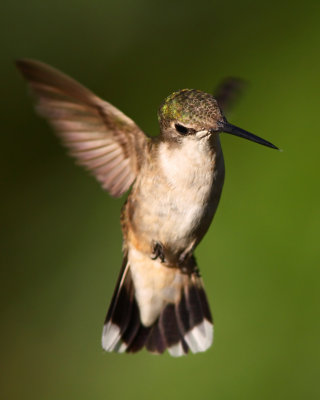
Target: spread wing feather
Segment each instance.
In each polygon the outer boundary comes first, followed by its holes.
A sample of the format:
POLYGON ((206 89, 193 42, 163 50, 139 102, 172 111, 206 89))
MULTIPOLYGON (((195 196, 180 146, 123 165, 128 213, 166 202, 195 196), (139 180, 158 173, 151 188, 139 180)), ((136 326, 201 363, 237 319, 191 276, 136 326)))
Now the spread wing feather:
POLYGON ((101 99, 79 83, 57 70, 41 62, 27 59, 17 61, 17 66, 29 84, 32 92, 35 96, 37 101, 36 109, 40 115, 47 119, 77 162, 90 171, 107 191, 113 196, 118 197, 128 190, 136 177, 140 166, 140 155, 143 151, 147 141, 147 137, 133 121, 120 111, 109 103, 101 99))
POLYGON ((234 106, 239 100, 243 94, 248 85, 246 81, 242 79, 234 77, 228 77, 221 81, 214 91, 214 96, 218 102, 219 106, 223 111, 225 113, 231 112, 234 106))

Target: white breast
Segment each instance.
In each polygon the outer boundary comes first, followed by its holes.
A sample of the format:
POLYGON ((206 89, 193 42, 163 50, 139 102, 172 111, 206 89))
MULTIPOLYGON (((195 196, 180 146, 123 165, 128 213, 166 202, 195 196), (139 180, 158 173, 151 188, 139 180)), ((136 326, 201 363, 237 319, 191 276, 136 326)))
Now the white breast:
POLYGON ((184 142, 179 146, 172 148, 165 143, 160 146, 159 153, 160 165, 167 182, 169 189, 161 202, 162 212, 166 211, 170 216, 167 230, 164 223, 163 231, 168 241, 171 235, 173 240, 183 240, 193 229, 199 222, 202 217, 212 189, 212 185, 215 177, 215 154, 209 151, 207 139, 198 140, 195 138, 184 138, 184 142), (172 232, 172 218, 176 219, 174 232, 172 232), (171 233, 167 232, 171 229, 171 233))

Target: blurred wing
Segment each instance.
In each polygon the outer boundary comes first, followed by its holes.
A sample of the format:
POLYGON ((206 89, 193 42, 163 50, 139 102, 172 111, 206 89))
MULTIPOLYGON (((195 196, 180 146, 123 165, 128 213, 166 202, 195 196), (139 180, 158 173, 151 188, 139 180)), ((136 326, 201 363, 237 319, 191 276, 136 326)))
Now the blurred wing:
POLYGON ((70 154, 75 158, 79 164, 90 170, 103 187, 113 196, 120 196, 128 189, 135 179, 139 170, 140 162, 139 154, 143 152, 148 138, 133 121, 112 105, 98 97, 89 90, 61 72, 41 62, 32 60, 17 60, 17 66, 28 83, 37 100, 37 110, 39 114, 48 120, 55 130, 65 146, 70 150, 70 154))
POLYGON ((246 81, 239 78, 231 77, 226 78, 219 84, 214 92, 214 96, 216 99, 220 107, 223 111, 225 113, 229 112, 233 107, 234 105, 239 99, 248 85, 246 81))

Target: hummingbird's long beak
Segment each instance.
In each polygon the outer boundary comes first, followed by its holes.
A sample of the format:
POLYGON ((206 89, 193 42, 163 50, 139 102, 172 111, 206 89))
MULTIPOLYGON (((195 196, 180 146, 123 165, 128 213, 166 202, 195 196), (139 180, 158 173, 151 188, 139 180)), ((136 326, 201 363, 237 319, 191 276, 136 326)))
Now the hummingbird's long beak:
POLYGON ((265 146, 273 148, 278 150, 280 149, 271 143, 261 138, 242 129, 233 125, 226 121, 225 123, 221 129, 222 132, 224 132, 237 136, 247 139, 265 146))

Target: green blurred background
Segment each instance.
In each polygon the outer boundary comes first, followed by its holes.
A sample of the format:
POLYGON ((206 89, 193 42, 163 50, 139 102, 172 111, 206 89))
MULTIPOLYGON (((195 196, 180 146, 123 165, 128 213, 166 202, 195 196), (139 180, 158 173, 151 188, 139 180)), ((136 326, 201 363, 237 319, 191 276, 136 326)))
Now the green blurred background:
POLYGON ((1 210, 1 354, 0 395, 2 399, 168 399, 319 399, 320 326, 319 309, 320 296, 319 241, 320 212, 319 201, 319 140, 320 1, 262 1, 163 1, 3 0, 0 19, 1 71, 1 210), (53 65, 69 74, 124 111, 151 135, 158 132, 156 111, 163 98, 173 91, 185 87, 211 91, 224 76, 238 76, 248 80, 251 85, 230 117, 230 121, 269 140, 285 150, 281 153, 228 135, 222 137, 226 166, 226 181, 220 206, 212 227, 196 252, 215 319, 215 344, 207 353, 176 359, 164 354, 161 358, 142 352, 134 356, 103 353, 100 344, 101 329, 121 262, 121 238, 119 214, 123 200, 110 199, 92 178, 69 159, 45 122, 35 116, 25 84, 13 66, 16 57, 36 58, 53 65))

